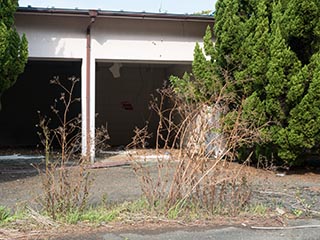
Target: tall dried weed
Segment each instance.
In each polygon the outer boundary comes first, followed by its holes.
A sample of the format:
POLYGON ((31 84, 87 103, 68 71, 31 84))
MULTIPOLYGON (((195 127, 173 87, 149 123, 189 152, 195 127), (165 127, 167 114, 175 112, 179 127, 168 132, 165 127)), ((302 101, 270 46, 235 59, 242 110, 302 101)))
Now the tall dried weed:
POLYGON ((40 202, 45 212, 54 219, 60 218, 72 212, 79 212, 83 211, 87 203, 89 194, 90 178, 89 173, 85 168, 86 161, 77 154, 80 145, 81 135, 80 127, 81 125, 81 120, 80 116, 71 116, 71 107, 81 100, 74 97, 74 90, 80 79, 74 77, 68 78, 68 82, 62 83, 57 76, 50 83, 59 87, 62 91, 59 99, 57 99, 51 107, 52 112, 55 118, 58 122, 58 126, 52 128, 50 119, 39 114, 40 121, 38 126, 40 129, 39 135, 41 142, 45 149, 45 169, 38 168, 42 181, 43 193, 40 198, 40 202), (53 143, 58 143, 58 147, 59 151, 53 155, 52 153, 53 143))
MULTIPOLYGON (((164 212, 169 216, 178 216, 185 211, 190 211, 195 208, 209 214, 219 213, 235 215, 248 203, 251 193, 250 183, 247 174, 242 170, 246 163, 237 165, 230 163, 237 159, 237 148, 243 144, 259 141, 259 131, 251 126, 248 122, 243 121, 241 117, 241 108, 231 112, 229 108, 230 98, 224 94, 219 94, 208 101, 200 103, 188 101, 174 92, 169 86, 158 91, 158 95, 152 97, 151 108, 159 115, 159 121, 155 139, 156 143, 156 148, 154 153, 156 157, 156 171, 145 162, 151 157, 146 155, 141 162, 141 155, 151 152, 139 150, 131 152, 130 156, 133 168, 140 181, 142 191, 150 206, 156 210, 164 212)), ((141 129, 136 129, 132 143, 127 147, 137 149, 144 148, 150 140, 150 135, 147 126, 141 129)))

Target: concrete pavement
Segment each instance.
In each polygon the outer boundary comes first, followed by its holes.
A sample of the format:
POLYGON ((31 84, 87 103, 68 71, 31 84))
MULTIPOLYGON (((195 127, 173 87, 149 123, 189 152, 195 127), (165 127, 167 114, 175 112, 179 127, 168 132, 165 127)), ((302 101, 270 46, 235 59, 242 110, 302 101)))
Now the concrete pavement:
POLYGON ((151 231, 147 229, 131 230, 127 232, 99 233, 78 236, 59 238, 57 240, 75 239, 90 240, 165 240, 238 240, 320 240, 320 220, 312 219, 307 220, 296 220, 289 223, 289 227, 281 230, 259 230, 248 227, 240 228, 242 227, 233 227, 211 228, 212 229, 204 228, 190 228, 192 229, 184 228, 175 230, 169 229, 170 230, 163 229, 153 230, 151 231))

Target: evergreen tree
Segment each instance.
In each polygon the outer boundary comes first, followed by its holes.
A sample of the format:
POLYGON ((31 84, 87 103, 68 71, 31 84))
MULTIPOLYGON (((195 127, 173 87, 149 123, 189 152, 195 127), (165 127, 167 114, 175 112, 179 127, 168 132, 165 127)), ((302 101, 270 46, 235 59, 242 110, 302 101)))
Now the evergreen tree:
MULTIPOLYGON (((18 6, 18 0, 1 0, 0 3, 0 98, 4 91, 11 87, 16 81, 19 75, 23 72, 28 56, 28 43, 24 34, 21 39, 14 26, 14 14, 18 6)), ((0 104, 0 111, 1 109, 1 102, 0 104)))
POLYGON ((219 81, 216 81, 215 70, 215 65, 214 63, 216 54, 214 46, 212 39, 212 30, 208 25, 204 38, 204 52, 198 43, 196 44, 194 52, 194 60, 192 64, 192 74, 184 74, 183 78, 179 78, 175 76, 170 76, 170 81, 172 85, 176 92, 180 94, 188 101, 206 101, 210 99, 213 94, 218 94, 221 87, 219 81))
MULTIPOLYGON (((194 83, 191 91, 197 92, 197 100, 208 99, 210 94, 214 94, 226 83, 226 76, 233 84, 229 91, 233 91, 238 96, 233 104, 235 111, 239 105, 243 110, 242 117, 250 121, 261 130, 262 134, 265 138, 265 142, 254 147, 257 159, 261 154, 269 157, 274 156, 292 165, 297 164, 308 153, 319 153, 320 142, 320 51, 320 0, 218 0, 216 8, 214 34, 215 32, 215 44, 208 42, 208 32, 205 37, 204 52, 197 45, 193 67, 193 78, 184 78, 184 84, 194 83), (200 89, 205 86, 206 92, 200 89)), ((188 92, 185 88, 182 92, 188 92)), ((176 89, 180 88, 176 84, 176 89)))

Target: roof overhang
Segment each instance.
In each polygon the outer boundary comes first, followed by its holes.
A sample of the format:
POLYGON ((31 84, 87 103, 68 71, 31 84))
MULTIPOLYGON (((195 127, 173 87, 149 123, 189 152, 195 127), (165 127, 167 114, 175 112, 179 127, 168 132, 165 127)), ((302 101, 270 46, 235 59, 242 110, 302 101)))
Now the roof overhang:
POLYGON ((199 22, 203 22, 214 23, 214 19, 213 16, 199 15, 180 14, 158 13, 138 12, 116 11, 96 10, 74 9, 50 8, 45 8, 23 7, 19 7, 16 14, 25 14, 40 15, 63 16, 70 16, 87 17, 91 17, 90 13, 96 12, 99 17, 110 18, 116 18, 139 19, 159 20, 174 21, 182 21, 199 22))

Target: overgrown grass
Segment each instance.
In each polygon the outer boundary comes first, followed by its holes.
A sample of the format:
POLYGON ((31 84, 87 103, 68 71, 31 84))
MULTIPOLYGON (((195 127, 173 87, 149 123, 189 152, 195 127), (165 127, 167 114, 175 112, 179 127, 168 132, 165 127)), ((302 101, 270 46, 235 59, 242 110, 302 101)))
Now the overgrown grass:
MULTIPOLYGON (((258 130, 236 118, 234 125, 230 129, 218 131, 223 125, 221 117, 213 120, 212 116, 219 116, 223 109, 221 105, 226 99, 218 99, 216 105, 209 107, 208 105, 184 104, 169 90, 162 90, 160 97, 160 103, 152 106, 160 117, 156 139, 157 143, 156 176, 153 176, 144 161, 135 161, 133 156, 132 166, 140 181, 143 197, 135 201, 109 205, 102 198, 102 204, 95 206, 88 205, 88 197, 90 185, 89 173, 81 160, 78 167, 69 168, 68 162, 73 156, 73 152, 78 142, 79 120, 75 119, 68 120, 67 115, 69 107, 72 102, 72 91, 61 95, 65 113, 63 119, 59 117, 59 112, 55 107, 53 110, 62 121, 62 126, 55 129, 49 129, 49 122, 44 119, 39 125, 42 131, 40 135, 46 151, 46 170, 39 170, 42 181, 44 193, 40 202, 43 209, 38 212, 31 210, 23 212, 13 212, 4 207, 0 207, 0 224, 8 223, 23 219, 28 223, 28 218, 50 227, 59 224, 76 224, 80 223, 97 224, 103 224, 117 221, 126 222, 168 220, 190 221, 199 220, 210 220, 218 216, 237 217, 242 214, 263 217, 268 214, 270 208, 260 203, 250 205, 251 187, 247 174, 243 172, 244 165, 239 165, 236 169, 229 163, 237 158, 235 150, 241 143, 259 140, 258 130), (53 162, 50 158, 50 150, 53 139, 57 139, 61 146, 60 162, 53 162), (162 108, 168 97, 176 100, 170 110, 162 108)), ((145 128, 136 131, 132 147, 145 147, 150 135, 145 128)), ((72 89, 79 80, 71 78, 72 89)), ((55 83, 62 86, 57 79, 55 83)))
POLYGON ((96 206, 90 206, 80 211, 75 208, 72 212, 71 210, 63 214, 57 214, 54 218, 44 210, 36 211, 30 208, 26 208, 21 210, 12 210, 3 206, 0 206, 0 226, 10 226, 10 223, 14 223, 16 221, 22 221, 26 222, 35 220, 35 221, 40 223, 44 219, 51 223, 48 225, 71 224, 85 223, 92 224, 100 224, 113 222, 130 220, 136 216, 141 219, 143 214, 147 217, 154 216, 154 211, 150 209, 145 199, 142 198, 135 201, 119 203, 120 204, 110 204, 102 203, 96 206))
MULTIPOLYGON (((45 229, 54 227, 75 225, 79 224, 98 227, 102 225, 116 223, 126 224, 139 223, 153 223, 161 221, 170 223, 171 222, 188 223, 212 221, 216 220, 217 218, 234 219, 235 216, 231 214, 224 206, 217 205, 209 211, 199 203, 194 203, 187 201, 173 207, 168 210, 164 208, 160 208, 160 205, 151 207, 146 199, 142 197, 138 200, 116 204, 111 204, 101 203, 100 205, 87 207, 82 211, 76 211, 70 212, 65 215, 58 215, 53 219, 44 212, 37 212, 29 208, 23 209, 15 212, 4 207, 0 208, 2 218, 0 222, 0 227, 6 227, 8 228, 20 226, 29 229, 25 226, 30 226, 30 229, 45 229)), ((236 217, 242 218, 266 218, 276 213, 269 207, 261 203, 249 204, 239 212, 236 217)))

